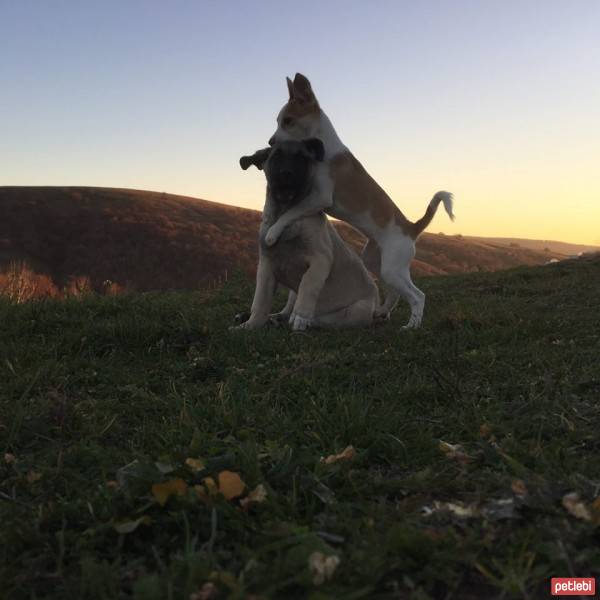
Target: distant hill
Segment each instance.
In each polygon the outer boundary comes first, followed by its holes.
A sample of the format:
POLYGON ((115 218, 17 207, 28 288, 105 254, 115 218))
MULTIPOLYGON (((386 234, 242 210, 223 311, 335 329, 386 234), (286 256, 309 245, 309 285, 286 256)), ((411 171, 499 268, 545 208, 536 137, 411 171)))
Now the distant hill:
POLYGON ((487 238, 475 236, 464 236, 469 240, 481 241, 488 244, 496 244, 502 246, 522 247, 539 251, 544 251, 547 249, 552 252, 568 256, 573 256, 582 253, 592 253, 600 251, 600 246, 576 244, 550 240, 538 240, 519 238, 511 238, 495 237, 487 238))
MULTIPOLYGON (((257 236, 261 212, 198 199, 162 193, 124 189, 84 187, 0 187, 0 271, 6 272, 10 265, 24 262, 35 272, 46 276, 57 289, 62 289, 75 279, 85 278, 99 291, 108 281, 134 290, 195 289, 213 285, 237 268, 254 273, 257 259, 257 236)), ((464 272, 500 270, 520 265, 540 265, 553 258, 565 258, 558 252, 499 244, 496 240, 427 234, 420 238, 412 273, 417 276, 464 272)), ((346 224, 335 222, 342 236, 357 250, 364 244, 364 237, 346 224)))

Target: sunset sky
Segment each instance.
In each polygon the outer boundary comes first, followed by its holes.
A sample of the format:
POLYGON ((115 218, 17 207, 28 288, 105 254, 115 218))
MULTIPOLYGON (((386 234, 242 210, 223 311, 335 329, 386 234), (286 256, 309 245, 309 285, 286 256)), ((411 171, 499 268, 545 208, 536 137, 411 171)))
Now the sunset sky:
POLYGON ((277 1, 51 0, 0 0, 0 185, 83 185, 138 188, 182 194, 260 210, 264 199, 264 177, 259 171, 241 172, 237 158, 264 146, 275 129, 275 116, 287 97, 285 77, 299 71, 308 76, 321 103, 342 139, 411 220, 421 217, 433 192, 445 188, 455 193, 457 221, 452 225, 441 211, 428 231, 551 239, 600 245, 600 2, 593 0, 495 0, 381 1, 326 0, 297 2, 277 1))

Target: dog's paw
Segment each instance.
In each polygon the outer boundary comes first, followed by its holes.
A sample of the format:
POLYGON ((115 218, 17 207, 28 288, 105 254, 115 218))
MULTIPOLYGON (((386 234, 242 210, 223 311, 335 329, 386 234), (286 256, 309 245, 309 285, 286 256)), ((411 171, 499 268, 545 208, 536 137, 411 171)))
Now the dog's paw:
POLYGON ((421 317, 412 314, 409 320, 406 325, 403 326, 402 329, 406 330, 419 328, 421 324, 421 317))
POLYGON ((274 245, 278 240, 282 232, 274 225, 269 228, 264 239, 266 246, 270 247, 274 245))
POLYGON ((293 331, 303 331, 312 325, 312 319, 308 319, 300 316, 301 315, 293 315, 293 320, 290 321, 293 331))
POLYGON ((272 325, 277 326, 281 326, 288 322, 290 318, 288 314, 281 312, 269 315, 269 320, 272 325))
POLYGON ((391 316, 391 312, 382 308, 379 308, 374 311, 373 316, 374 320, 385 321, 390 320, 391 316))
POLYGON ((238 325, 239 325, 245 322, 250 318, 251 314, 248 312, 241 312, 236 314, 234 318, 234 322, 238 325))

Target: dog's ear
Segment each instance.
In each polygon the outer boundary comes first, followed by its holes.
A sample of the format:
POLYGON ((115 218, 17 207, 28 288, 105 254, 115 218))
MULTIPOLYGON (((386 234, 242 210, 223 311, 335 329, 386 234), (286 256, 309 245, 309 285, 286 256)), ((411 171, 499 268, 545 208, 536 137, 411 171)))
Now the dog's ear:
POLYGON ((305 76, 300 73, 296 73, 293 83, 294 99, 302 103, 310 104, 311 103, 317 103, 316 95, 315 97, 309 81, 305 76))
POLYGON ((268 147, 263 149, 256 152, 250 156, 242 156, 239 161, 241 168, 244 170, 248 169, 251 165, 255 165, 259 170, 262 170, 264 164, 268 158, 271 152, 272 148, 268 147))
POLYGON ((322 141, 318 138, 310 138, 302 141, 306 150, 313 159, 317 161, 323 161, 325 153, 324 145, 322 141))
POLYGON ((289 94, 289 98, 290 100, 294 98, 294 85, 292 81, 289 77, 286 77, 286 80, 289 94))

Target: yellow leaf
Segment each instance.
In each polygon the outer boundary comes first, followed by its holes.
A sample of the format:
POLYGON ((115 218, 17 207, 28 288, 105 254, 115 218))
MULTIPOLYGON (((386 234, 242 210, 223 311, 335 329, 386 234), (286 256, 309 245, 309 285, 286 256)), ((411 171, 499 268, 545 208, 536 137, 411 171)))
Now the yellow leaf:
POLYGON ((267 492, 263 484, 259 484, 256 488, 249 493, 247 497, 242 499, 240 503, 243 508, 247 508, 251 504, 256 503, 260 503, 264 502, 267 496, 267 492))
POLYGON ((187 484, 180 478, 175 478, 162 483, 152 484, 152 493, 158 503, 163 507, 171 495, 183 495, 187 489, 187 484))
POLYGON ((520 479, 514 479, 511 483, 511 488, 514 494, 519 497, 524 497, 527 493, 527 489, 525 483, 520 479))
POLYGON ((185 465, 189 467, 191 470, 196 472, 201 471, 205 469, 205 466, 203 462, 199 459, 191 458, 187 458, 185 461, 185 465))
POLYGON ((28 483, 32 484, 41 479, 42 475, 43 474, 33 471, 29 471, 26 476, 28 483))
POLYGON ((583 502, 580 501, 579 495, 576 491, 563 496, 562 503, 566 510, 573 516, 582 520, 591 521, 591 515, 588 509, 583 502))
POLYGON ((334 455, 330 455, 322 460, 326 464, 332 464, 344 460, 350 460, 354 458, 356 454, 355 448, 351 445, 345 448, 342 452, 334 455))
POLYGON ((218 483, 219 491, 228 501, 239 496, 243 493, 246 486, 237 473, 226 470, 218 473, 218 483))
POLYGON ((207 502, 211 496, 215 496, 218 492, 218 488, 216 483, 212 477, 207 477, 202 480, 202 485, 195 485, 194 489, 201 500, 207 502))

